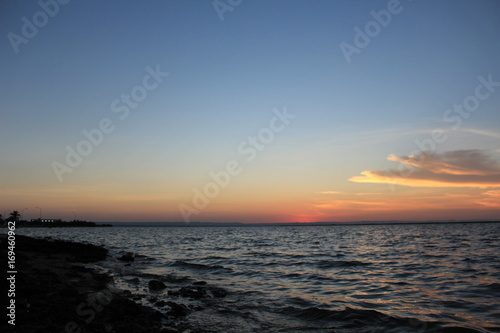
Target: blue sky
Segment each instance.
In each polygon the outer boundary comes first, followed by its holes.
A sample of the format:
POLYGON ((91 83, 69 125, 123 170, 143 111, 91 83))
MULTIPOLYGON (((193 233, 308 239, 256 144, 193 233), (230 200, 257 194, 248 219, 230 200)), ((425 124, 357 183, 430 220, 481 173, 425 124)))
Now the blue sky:
MULTIPOLYGON (((390 154, 407 155, 415 150, 415 139, 425 139, 434 128, 449 128, 442 120, 443 112, 473 93, 480 75, 500 82, 499 50, 500 6, 496 1, 400 1, 398 14, 348 63, 339 46, 342 42, 354 44, 355 26, 362 28, 375 18, 369 12, 386 10, 391 1, 246 1, 224 13, 222 22, 211 1, 69 1, 25 44, 20 44, 16 54, 7 34, 22 35, 23 16, 33 23, 33 15, 42 10, 39 2, 2 1, 0 27, 4 36, 0 50, 2 79, 0 90, 1 138, 0 195, 7 208, 45 206, 50 213, 64 217, 74 210, 85 211, 94 220, 140 220, 138 212, 120 212, 117 193, 127 192, 136 210, 151 210, 150 221, 179 220, 178 203, 190 202, 194 188, 209 182, 208 172, 222 168, 228 160, 238 159, 237 145, 269 124, 273 109, 285 108, 298 117, 250 164, 197 218, 201 220, 234 220, 258 221, 292 219, 282 208, 299 201, 314 207, 315 193, 328 190, 355 193, 389 189, 386 184, 357 184, 347 180, 365 171, 392 168, 395 162, 385 160, 390 154), (60 183, 50 163, 64 160, 67 146, 75 147, 84 137, 81 131, 96 128, 102 118, 112 119, 115 128, 72 173, 66 173, 60 183), (123 121, 111 110, 111 103, 141 84, 149 66, 170 73, 123 121), (64 208, 54 203, 63 198, 64 208)), ((463 124, 458 131, 452 131, 437 152, 470 149, 494 151, 498 149, 500 91, 493 92, 463 124)), ((343 213, 339 216, 320 213, 315 218, 356 220, 366 215, 343 213)), ((499 216, 495 210, 487 216, 499 216)))

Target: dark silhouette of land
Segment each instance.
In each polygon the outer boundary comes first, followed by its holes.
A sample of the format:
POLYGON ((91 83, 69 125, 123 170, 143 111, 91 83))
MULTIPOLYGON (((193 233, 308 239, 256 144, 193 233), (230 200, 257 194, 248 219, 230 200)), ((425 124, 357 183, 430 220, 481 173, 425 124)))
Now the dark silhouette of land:
MULTIPOLYGON (((166 316, 156 310, 142 306, 127 298, 122 292, 107 287, 112 278, 106 274, 101 274, 80 264, 95 262, 105 259, 108 251, 103 247, 57 240, 39 239, 16 235, 15 244, 16 262, 15 299, 16 311, 15 326, 8 325, 5 318, 0 325, 0 332, 11 332, 39 333, 48 332, 135 332, 139 333, 154 332, 179 332, 185 329, 163 331, 161 321, 166 316)), ((3 233, 0 237, 1 249, 0 254, 3 258, 7 258, 7 235, 3 233)), ((4 309, 8 306, 4 303, 4 309)))
POLYGON ((98 224, 94 222, 82 221, 73 221, 65 222, 67 221, 44 222, 37 221, 29 222, 25 221, 21 221, 16 223, 16 227, 46 227, 50 228, 77 227, 113 227, 109 224, 98 224))
POLYGON ((22 215, 19 211, 15 210, 8 214, 10 215, 5 219, 0 213, 0 226, 6 226, 10 222, 14 222, 16 228, 21 227, 81 227, 110 227, 113 225, 107 224, 98 224, 94 222, 79 220, 68 221, 64 221, 61 219, 42 219, 40 214, 40 218, 29 221, 22 219, 22 215))

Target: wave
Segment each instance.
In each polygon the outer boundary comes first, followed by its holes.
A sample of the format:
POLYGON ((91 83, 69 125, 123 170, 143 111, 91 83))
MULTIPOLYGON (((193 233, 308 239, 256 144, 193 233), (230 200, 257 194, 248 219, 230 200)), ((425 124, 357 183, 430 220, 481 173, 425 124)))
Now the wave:
POLYGON ((224 266, 218 265, 208 265, 195 263, 191 263, 179 260, 175 261, 171 266, 181 267, 185 267, 193 269, 204 270, 232 270, 229 268, 225 268, 224 266))
POLYGON ((281 309, 282 313, 293 317, 302 321, 313 322, 317 325, 332 327, 336 330, 340 329, 347 332, 376 332, 385 333, 414 332, 449 333, 453 332, 468 333, 481 333, 481 331, 466 327, 448 326, 439 322, 427 322, 412 318, 401 318, 392 316, 373 310, 359 309, 346 307, 342 310, 333 310, 323 309, 316 307, 311 307, 303 309, 291 306, 281 309))
POLYGON ((345 261, 339 260, 341 261, 335 261, 324 260, 316 262, 317 267, 322 269, 333 268, 353 267, 358 266, 364 266, 371 265, 371 263, 368 263, 354 260, 350 261, 345 261))

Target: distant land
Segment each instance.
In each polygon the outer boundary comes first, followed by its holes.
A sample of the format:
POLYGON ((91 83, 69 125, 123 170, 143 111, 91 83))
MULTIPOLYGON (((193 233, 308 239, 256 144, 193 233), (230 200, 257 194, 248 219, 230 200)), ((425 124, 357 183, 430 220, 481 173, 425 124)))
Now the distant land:
POLYGON ((215 227, 222 226, 245 227, 272 226, 330 226, 361 225, 386 225, 409 224, 452 224, 475 223, 500 223, 500 220, 449 220, 432 220, 428 221, 368 221, 346 222, 294 222, 272 223, 254 223, 232 222, 192 222, 188 223, 184 222, 104 222, 115 227, 215 227))

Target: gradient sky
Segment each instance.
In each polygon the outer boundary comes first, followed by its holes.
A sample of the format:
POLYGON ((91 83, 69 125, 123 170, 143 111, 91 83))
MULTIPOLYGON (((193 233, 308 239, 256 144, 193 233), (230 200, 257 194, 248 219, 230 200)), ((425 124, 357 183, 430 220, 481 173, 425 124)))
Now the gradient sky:
POLYGON ((221 0, 217 11, 212 1, 73 1, 55 6, 53 1, 1 1, 0 6, 2 41, 0 49, 0 212, 25 209, 25 218, 38 218, 41 206, 44 218, 81 219, 97 221, 183 221, 180 206, 191 221, 290 222, 384 220, 475 219, 500 219, 500 2, 491 0, 395 1, 246 0, 235 6, 221 0), (76 150, 87 132, 100 127, 103 120, 108 131, 75 168, 66 163, 68 148, 76 150), (225 170, 228 164, 234 163, 228 186, 215 188, 210 174, 225 170), (393 11, 382 27, 371 13, 389 9, 393 11), (133 93, 143 99, 129 107, 120 99, 133 93), (251 138, 260 134, 267 144, 253 148, 251 138), (348 44, 358 49, 347 58, 341 48, 348 44), (286 112, 296 117, 280 122, 275 115, 286 112), (165 73, 156 80, 146 76, 155 69, 165 73), (201 198, 196 189, 212 191, 207 199, 201 198), (368 26, 370 36, 355 37, 368 26), (39 26, 36 33, 28 27, 36 20, 39 26), (472 111, 455 109, 466 102, 472 111), (67 167, 56 175, 54 165, 67 167), (51 16, 45 14, 40 3, 46 4, 51 16))

